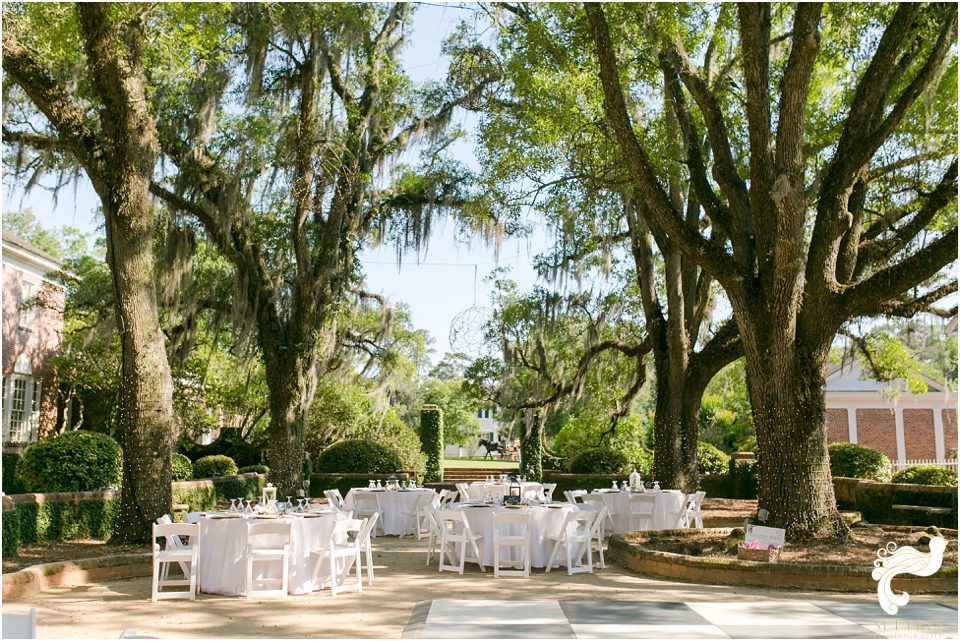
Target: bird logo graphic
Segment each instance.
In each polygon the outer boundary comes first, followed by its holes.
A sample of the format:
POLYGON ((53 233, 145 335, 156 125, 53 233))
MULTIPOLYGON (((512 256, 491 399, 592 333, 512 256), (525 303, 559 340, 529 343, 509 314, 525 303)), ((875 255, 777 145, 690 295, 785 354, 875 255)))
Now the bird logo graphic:
POLYGON ((934 575, 940 568, 947 542, 942 536, 933 536, 929 544, 930 552, 926 553, 909 546, 899 547, 893 541, 878 550, 871 577, 878 582, 877 591, 880 605, 887 614, 894 615, 909 602, 909 594, 905 591, 899 594, 894 592, 890 581, 899 574, 910 574, 923 577, 934 575))

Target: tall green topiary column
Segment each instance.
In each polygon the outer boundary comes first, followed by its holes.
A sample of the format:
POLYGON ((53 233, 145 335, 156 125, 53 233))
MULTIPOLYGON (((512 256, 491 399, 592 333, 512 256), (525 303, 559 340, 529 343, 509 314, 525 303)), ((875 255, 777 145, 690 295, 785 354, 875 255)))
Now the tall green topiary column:
POLYGON ((421 424, 420 433, 421 449, 427 456, 425 476, 424 481, 438 483, 442 481, 443 475, 443 447, 444 443, 442 410, 438 406, 431 404, 423 404, 421 411, 421 424))
POLYGON ((520 473, 539 483, 542 478, 542 457, 541 424, 539 412, 529 412, 526 417, 526 426, 524 438, 521 442, 521 454, 520 473))

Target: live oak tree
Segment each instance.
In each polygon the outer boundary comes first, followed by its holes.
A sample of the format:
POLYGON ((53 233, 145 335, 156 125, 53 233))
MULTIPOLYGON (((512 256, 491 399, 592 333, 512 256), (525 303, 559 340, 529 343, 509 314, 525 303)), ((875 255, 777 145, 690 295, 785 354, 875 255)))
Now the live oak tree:
POLYGON ((443 161, 442 149, 456 132, 444 135, 456 108, 471 105, 494 76, 472 67, 461 79, 415 92, 400 67, 399 55, 409 32, 410 4, 291 4, 238 6, 222 25, 226 56, 209 63, 195 81, 170 86, 160 107, 160 144, 170 164, 170 176, 153 186, 153 193, 177 211, 193 217, 237 271, 237 301, 245 307, 263 359, 270 400, 270 423, 267 455, 273 481, 287 493, 300 486, 306 418, 320 375, 339 366, 337 325, 344 305, 359 292, 358 253, 364 244, 393 237, 400 247, 421 244, 428 236, 431 211, 461 203, 458 168, 443 161), (428 141, 427 162, 416 171, 406 171, 395 160, 421 140, 428 141), (400 225, 393 225, 397 212, 405 212, 400 225))
MULTIPOLYGON (((632 198, 632 187, 615 141, 611 141, 603 121, 602 91, 595 81, 592 40, 582 26, 582 14, 574 6, 507 4, 501 16, 498 50, 503 59, 508 95, 490 106, 481 127, 487 181, 491 181, 500 209, 531 207, 546 217, 558 240, 552 254, 541 258, 538 267, 546 277, 582 280, 600 275, 605 263, 626 255, 633 265, 623 286, 638 294, 640 312, 653 356, 656 391, 654 422, 654 476, 665 486, 692 491, 698 488, 697 453, 701 399, 707 384, 719 370, 741 355, 736 325, 731 318, 714 323, 714 281, 710 274, 680 252, 667 236, 647 221, 643 206, 632 198)), ((671 159, 683 155, 678 118, 665 96, 654 100, 637 101, 630 107, 643 114, 644 126, 661 134, 655 154, 671 159)), ((672 203, 690 227, 699 227, 707 214, 686 174, 675 165, 666 167, 664 179, 672 203)), ((663 73, 656 64, 647 64, 644 73, 655 75, 663 73)))
POLYGON ((647 7, 630 7, 608 22, 609 8, 585 4, 604 96, 605 120, 622 153, 634 191, 649 220, 688 258, 715 277, 730 299, 744 352, 758 446, 760 505, 770 512, 768 524, 787 528, 792 539, 827 537, 846 531, 837 511, 829 471, 824 424, 824 368, 834 336, 850 318, 884 314, 911 315, 956 291, 956 280, 940 281, 941 270, 957 259, 956 194, 956 4, 851 5, 804 3, 795 6, 739 4, 720 40, 736 43, 716 81, 709 83, 684 25, 668 30, 647 7), (682 160, 715 235, 689 225, 668 194, 664 170, 653 162, 648 141, 629 111, 630 71, 628 33, 639 21, 648 24, 641 41, 669 73, 665 90, 679 115, 685 150, 682 160), (707 163, 697 141, 704 130, 712 157, 707 163))
POLYGON ((143 5, 80 4, 76 5, 4 6, 3 66, 8 82, 15 83, 47 123, 42 134, 27 125, 3 131, 6 141, 67 154, 83 168, 99 198, 104 212, 108 260, 113 278, 114 310, 122 348, 122 385, 120 397, 120 441, 125 455, 120 508, 114 531, 116 540, 141 541, 149 539, 151 522, 171 509, 170 455, 176 433, 172 399, 173 386, 157 312, 157 295, 154 283, 153 214, 149 190, 158 151, 157 132, 147 106, 144 51, 145 30, 143 5), (66 61, 81 68, 77 78, 63 74, 66 61), (44 35, 56 32, 59 38, 44 41, 44 35))

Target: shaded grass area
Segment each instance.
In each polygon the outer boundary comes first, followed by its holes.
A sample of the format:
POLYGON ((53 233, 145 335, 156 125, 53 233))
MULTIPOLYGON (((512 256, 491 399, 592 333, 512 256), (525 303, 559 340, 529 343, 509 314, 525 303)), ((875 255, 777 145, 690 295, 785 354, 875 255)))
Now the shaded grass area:
POLYGON ((487 468, 492 469, 519 469, 519 462, 515 461, 494 459, 484 459, 481 457, 472 457, 456 458, 446 457, 444 460, 444 467, 452 469, 483 469, 487 468))
POLYGON ((87 539, 74 541, 43 541, 22 546, 17 556, 9 558, 4 558, 2 568, 4 573, 13 572, 34 565, 64 561, 71 561, 117 555, 150 552, 150 544, 130 545, 108 544, 104 540, 87 539))

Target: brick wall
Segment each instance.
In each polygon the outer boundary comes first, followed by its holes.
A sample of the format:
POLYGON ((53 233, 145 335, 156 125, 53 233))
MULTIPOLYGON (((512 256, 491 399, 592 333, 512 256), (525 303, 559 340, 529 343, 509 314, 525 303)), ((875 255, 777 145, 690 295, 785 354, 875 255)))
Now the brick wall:
POLYGON ((24 353, 30 357, 33 376, 42 382, 39 433, 41 438, 55 430, 57 417, 56 398, 57 381, 49 364, 50 357, 59 353, 62 340, 65 293, 63 289, 45 282, 36 275, 27 273, 8 264, 2 266, 3 278, 2 329, 2 367, 4 376, 13 372, 17 358, 24 353), (27 282, 34 283, 39 305, 36 309, 37 318, 30 328, 20 327, 23 284, 27 282))
POLYGON ((935 435, 933 409, 903 409, 903 415, 905 446, 905 458, 909 460, 920 459, 929 459, 936 458, 935 435))
POLYGON ((826 410, 826 415, 825 420, 828 444, 849 442, 848 417, 848 413, 846 409, 831 408, 826 410))
POLYGON ((858 444, 866 446, 884 453, 890 460, 897 460, 896 429, 895 415, 892 409, 859 409, 856 411, 858 444))
POLYGON ((958 440, 957 417, 957 410, 953 409, 945 409, 942 413, 942 419, 943 425, 945 454, 947 458, 957 458, 958 440))

